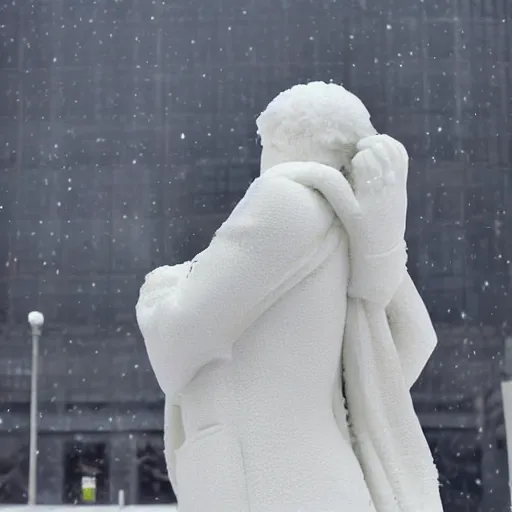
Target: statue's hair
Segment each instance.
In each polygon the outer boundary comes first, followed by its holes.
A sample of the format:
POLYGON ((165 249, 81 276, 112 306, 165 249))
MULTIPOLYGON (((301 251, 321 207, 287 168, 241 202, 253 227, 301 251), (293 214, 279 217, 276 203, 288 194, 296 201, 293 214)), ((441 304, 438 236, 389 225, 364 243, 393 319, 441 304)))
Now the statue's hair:
POLYGON ((309 82, 311 83, 297 85, 279 94, 257 119, 258 134, 264 146, 273 146, 281 152, 290 156, 294 156, 296 160, 316 158, 320 162, 319 155, 325 155, 326 160, 345 160, 344 155, 347 151, 353 153, 356 143, 362 138, 376 133, 370 121, 370 114, 359 98, 340 85, 321 82, 309 82))

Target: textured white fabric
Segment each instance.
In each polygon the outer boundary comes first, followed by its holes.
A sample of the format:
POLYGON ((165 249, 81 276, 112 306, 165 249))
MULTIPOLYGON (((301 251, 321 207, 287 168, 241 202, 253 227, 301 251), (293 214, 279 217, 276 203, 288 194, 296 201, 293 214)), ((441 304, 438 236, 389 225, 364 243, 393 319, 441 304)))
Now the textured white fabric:
MULTIPOLYGON (((146 278, 137 306, 137 317, 155 374, 167 397, 165 437, 168 468, 183 512, 332 512, 441 511, 434 467, 407 392, 435 346, 435 335, 420 297, 401 265, 402 281, 394 282, 391 303, 347 298, 354 260, 365 243, 354 244, 358 251, 349 249, 347 231, 364 235, 363 197, 356 201, 347 182, 338 171, 320 164, 295 162, 274 167, 256 180, 207 248, 190 263, 157 269, 146 278), (360 373, 351 374, 345 360, 343 366, 356 451, 351 445, 340 381, 342 341, 344 352, 360 373), (407 458, 397 443, 392 417, 404 418, 415 438, 407 442, 407 458), (381 394, 374 386, 382 380, 386 385, 381 394), (392 367, 394 374, 387 375, 384 369, 392 367), (357 431, 363 421, 370 424, 357 431)), ((383 257, 381 271, 386 275, 393 260, 383 257)), ((389 239, 387 249, 400 243, 389 239)), ((367 287, 353 282, 354 290, 367 287)), ((399 436, 405 423, 399 422, 399 436)))
POLYGON ((283 512, 337 510, 340 505, 363 512, 374 510, 357 460, 347 437, 341 436, 333 412, 333 394, 341 350, 346 303, 348 260, 346 234, 330 206, 319 194, 284 177, 268 174, 257 180, 226 223, 219 230, 208 249, 198 256, 190 271, 180 266, 181 278, 175 287, 172 267, 152 272, 142 290, 136 313, 155 373, 167 396, 166 454, 182 512, 219 511, 283 512), (158 273, 162 273, 162 288, 169 287, 164 299, 158 289, 158 273))
POLYGON ((351 234, 350 240, 352 263, 342 361, 346 396, 356 451, 378 512, 426 512, 442 510, 438 486, 438 476, 429 448, 414 410, 410 394, 411 376, 417 379, 417 371, 423 367, 437 341, 428 314, 405 269, 406 255, 404 242, 407 201, 406 187, 407 183, 408 157, 402 145, 388 136, 378 135, 362 139, 358 144, 358 153, 353 161, 353 173, 357 198, 362 214, 355 229, 348 218, 344 220, 351 234), (411 347, 401 355, 399 351, 405 349, 404 338, 418 332, 423 337, 421 346, 411 347), (386 307, 393 301, 390 314, 386 315, 386 307), (411 323, 411 313, 416 322, 411 323))

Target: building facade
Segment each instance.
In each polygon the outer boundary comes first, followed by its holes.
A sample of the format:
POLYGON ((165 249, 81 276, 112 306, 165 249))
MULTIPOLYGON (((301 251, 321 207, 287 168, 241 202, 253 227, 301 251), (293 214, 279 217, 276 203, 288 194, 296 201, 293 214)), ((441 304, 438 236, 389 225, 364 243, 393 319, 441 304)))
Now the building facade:
POLYGON ((499 384, 504 338, 509 335, 510 287, 512 247, 510 167, 512 161, 510 8, 507 0, 481 1, 359 0, 318 2, 314 0, 184 0, 124 1, 30 0, 16 3, 0 0, 0 71, 3 87, 0 103, 0 453, 7 455, 0 463, 1 501, 25 500, 30 372, 30 342, 26 321, 28 310, 41 309, 47 320, 41 344, 39 498, 44 503, 74 502, 80 474, 98 473, 98 501, 113 502, 122 488, 129 502, 173 500, 161 460, 162 396, 153 377, 134 319, 134 306, 143 276, 155 266, 186 260, 202 249, 259 171, 254 119, 272 97, 293 84, 314 79, 341 82, 360 96, 371 111, 377 128, 402 140, 410 152, 409 267, 439 329, 441 345, 414 391, 416 405, 442 473, 444 499, 452 510, 502 510, 508 500, 505 440, 489 422, 489 397, 499 384))

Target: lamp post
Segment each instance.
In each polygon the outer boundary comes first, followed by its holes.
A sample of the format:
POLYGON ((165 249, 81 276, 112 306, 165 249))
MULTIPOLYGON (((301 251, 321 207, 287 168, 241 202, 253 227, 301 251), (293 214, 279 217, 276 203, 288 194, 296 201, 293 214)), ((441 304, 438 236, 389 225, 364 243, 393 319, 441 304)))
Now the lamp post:
POLYGON ((505 423, 505 435, 507 448, 509 477, 509 489, 511 502, 512 500, 512 336, 506 336, 504 344, 504 362, 503 375, 501 385, 503 408, 505 423))
POLYGON ((37 311, 31 311, 28 316, 28 321, 31 327, 32 341, 32 356, 31 379, 30 419, 29 464, 29 474, 28 505, 36 505, 37 481, 37 433, 38 399, 38 377, 39 355, 39 340, 41 335, 44 322, 44 318, 43 314, 37 311))

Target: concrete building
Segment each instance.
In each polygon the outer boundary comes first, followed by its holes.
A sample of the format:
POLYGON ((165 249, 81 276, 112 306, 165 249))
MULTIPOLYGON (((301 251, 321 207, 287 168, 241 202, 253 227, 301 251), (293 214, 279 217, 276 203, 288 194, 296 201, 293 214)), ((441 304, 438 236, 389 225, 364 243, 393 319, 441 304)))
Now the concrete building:
POLYGON ((39 497, 41 503, 73 502, 77 497, 77 482, 81 474, 98 472, 99 502, 115 502, 119 488, 125 490, 128 503, 172 500, 172 492, 162 476, 163 464, 153 453, 161 446, 162 400, 134 322, 134 305, 143 275, 156 266, 181 261, 201 250, 259 171, 254 119, 276 93, 298 82, 316 79, 343 82, 368 104, 378 129, 402 140, 411 153, 409 242, 411 271, 440 330, 440 347, 414 392, 417 408, 441 469, 444 499, 450 511, 503 511, 510 502, 499 384, 511 307, 512 210, 511 165, 512 160, 510 6, 506 0, 460 2, 453 0, 326 0, 153 0, 43 0, 19 2, 0 0, 0 95, 0 454, 0 487, 3 501, 24 500, 24 446, 28 439, 30 371, 30 340, 25 317, 32 308, 43 311, 47 320, 41 343, 39 497))

